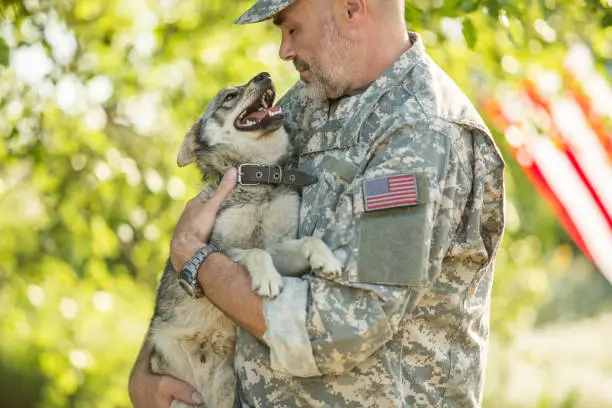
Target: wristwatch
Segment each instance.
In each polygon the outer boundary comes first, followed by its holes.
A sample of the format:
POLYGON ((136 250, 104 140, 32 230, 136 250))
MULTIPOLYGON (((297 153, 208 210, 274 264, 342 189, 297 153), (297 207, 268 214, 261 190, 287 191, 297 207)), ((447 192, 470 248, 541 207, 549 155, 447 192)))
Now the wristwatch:
POLYGON ((193 298, 200 298, 204 296, 204 292, 200 284, 197 279, 199 267, 209 255, 215 252, 219 252, 219 249, 215 246, 213 244, 204 246, 194 254, 192 258, 187 262, 179 273, 179 284, 187 293, 187 294, 193 298))

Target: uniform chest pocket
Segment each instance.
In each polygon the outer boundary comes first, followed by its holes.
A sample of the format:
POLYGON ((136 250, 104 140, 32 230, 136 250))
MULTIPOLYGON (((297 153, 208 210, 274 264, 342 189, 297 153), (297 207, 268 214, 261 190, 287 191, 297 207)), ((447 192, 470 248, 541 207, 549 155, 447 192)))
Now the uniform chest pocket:
POLYGON ((302 200, 300 214, 300 221, 299 236, 322 236, 338 205, 339 199, 345 190, 353 180, 366 148, 345 137, 338 131, 322 131, 315 134, 301 153, 299 159, 299 169, 318 176, 318 180, 316 184, 306 187, 302 191, 302 200))

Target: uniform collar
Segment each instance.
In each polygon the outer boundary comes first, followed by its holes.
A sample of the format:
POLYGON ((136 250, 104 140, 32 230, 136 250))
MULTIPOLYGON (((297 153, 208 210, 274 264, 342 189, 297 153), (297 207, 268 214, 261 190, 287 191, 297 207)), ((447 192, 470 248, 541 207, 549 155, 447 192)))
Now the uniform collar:
MULTIPOLYGON (((424 60, 426 56, 424 45, 419 34, 414 32, 408 32, 412 46, 407 50, 389 67, 383 72, 384 73, 368 86, 363 93, 355 95, 370 98, 375 95, 383 94, 395 87, 402 81, 409 71, 420 62, 424 60)), ((342 98, 349 99, 352 97, 342 98)))
POLYGON ((304 142, 308 144, 311 134, 319 131, 342 130, 344 134, 358 135, 368 115, 377 102, 389 91, 393 89, 403 81, 405 77, 414 67, 427 58, 424 46, 420 35, 414 32, 408 32, 412 45, 390 66, 360 94, 344 97, 337 101, 332 113, 330 109, 331 105, 329 100, 325 101, 318 101, 309 97, 309 105, 312 113, 309 117, 311 130, 306 136, 304 142))
POLYGON ((427 55, 420 35, 414 32, 408 32, 412 45, 409 49, 402 54, 394 63, 361 94, 348 97, 342 98, 338 104, 334 118, 339 119, 352 117, 352 120, 345 121, 344 128, 352 134, 358 134, 371 109, 380 99, 384 95, 399 85, 410 71, 417 65, 426 59, 427 55))

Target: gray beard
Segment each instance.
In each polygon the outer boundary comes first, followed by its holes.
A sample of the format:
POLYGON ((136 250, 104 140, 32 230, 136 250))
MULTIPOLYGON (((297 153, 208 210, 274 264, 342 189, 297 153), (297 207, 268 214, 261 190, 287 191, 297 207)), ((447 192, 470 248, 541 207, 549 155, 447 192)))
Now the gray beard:
POLYGON ((311 71, 311 81, 308 85, 312 93, 313 98, 318 101, 324 101, 330 99, 334 99, 342 96, 343 92, 337 84, 334 84, 326 78, 322 76, 317 75, 311 71))
POLYGON ((354 78, 359 69, 350 63, 354 61, 360 61, 359 57, 361 53, 357 46, 341 36, 333 20, 328 20, 323 23, 323 36, 321 50, 322 50, 319 61, 315 64, 310 64, 310 72, 311 80, 307 85, 311 92, 314 99, 318 101, 323 101, 329 99, 335 99, 344 95, 350 86, 346 81, 347 78, 354 78))

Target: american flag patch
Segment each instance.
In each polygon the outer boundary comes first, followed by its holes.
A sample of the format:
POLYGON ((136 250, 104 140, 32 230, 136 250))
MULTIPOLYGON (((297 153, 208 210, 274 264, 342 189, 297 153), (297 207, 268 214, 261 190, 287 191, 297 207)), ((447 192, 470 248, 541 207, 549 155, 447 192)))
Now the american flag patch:
POLYGON ((366 211, 371 211, 397 207, 415 205, 419 204, 418 193, 416 178, 414 173, 407 174, 393 175, 364 181, 364 189, 365 207, 366 211))

